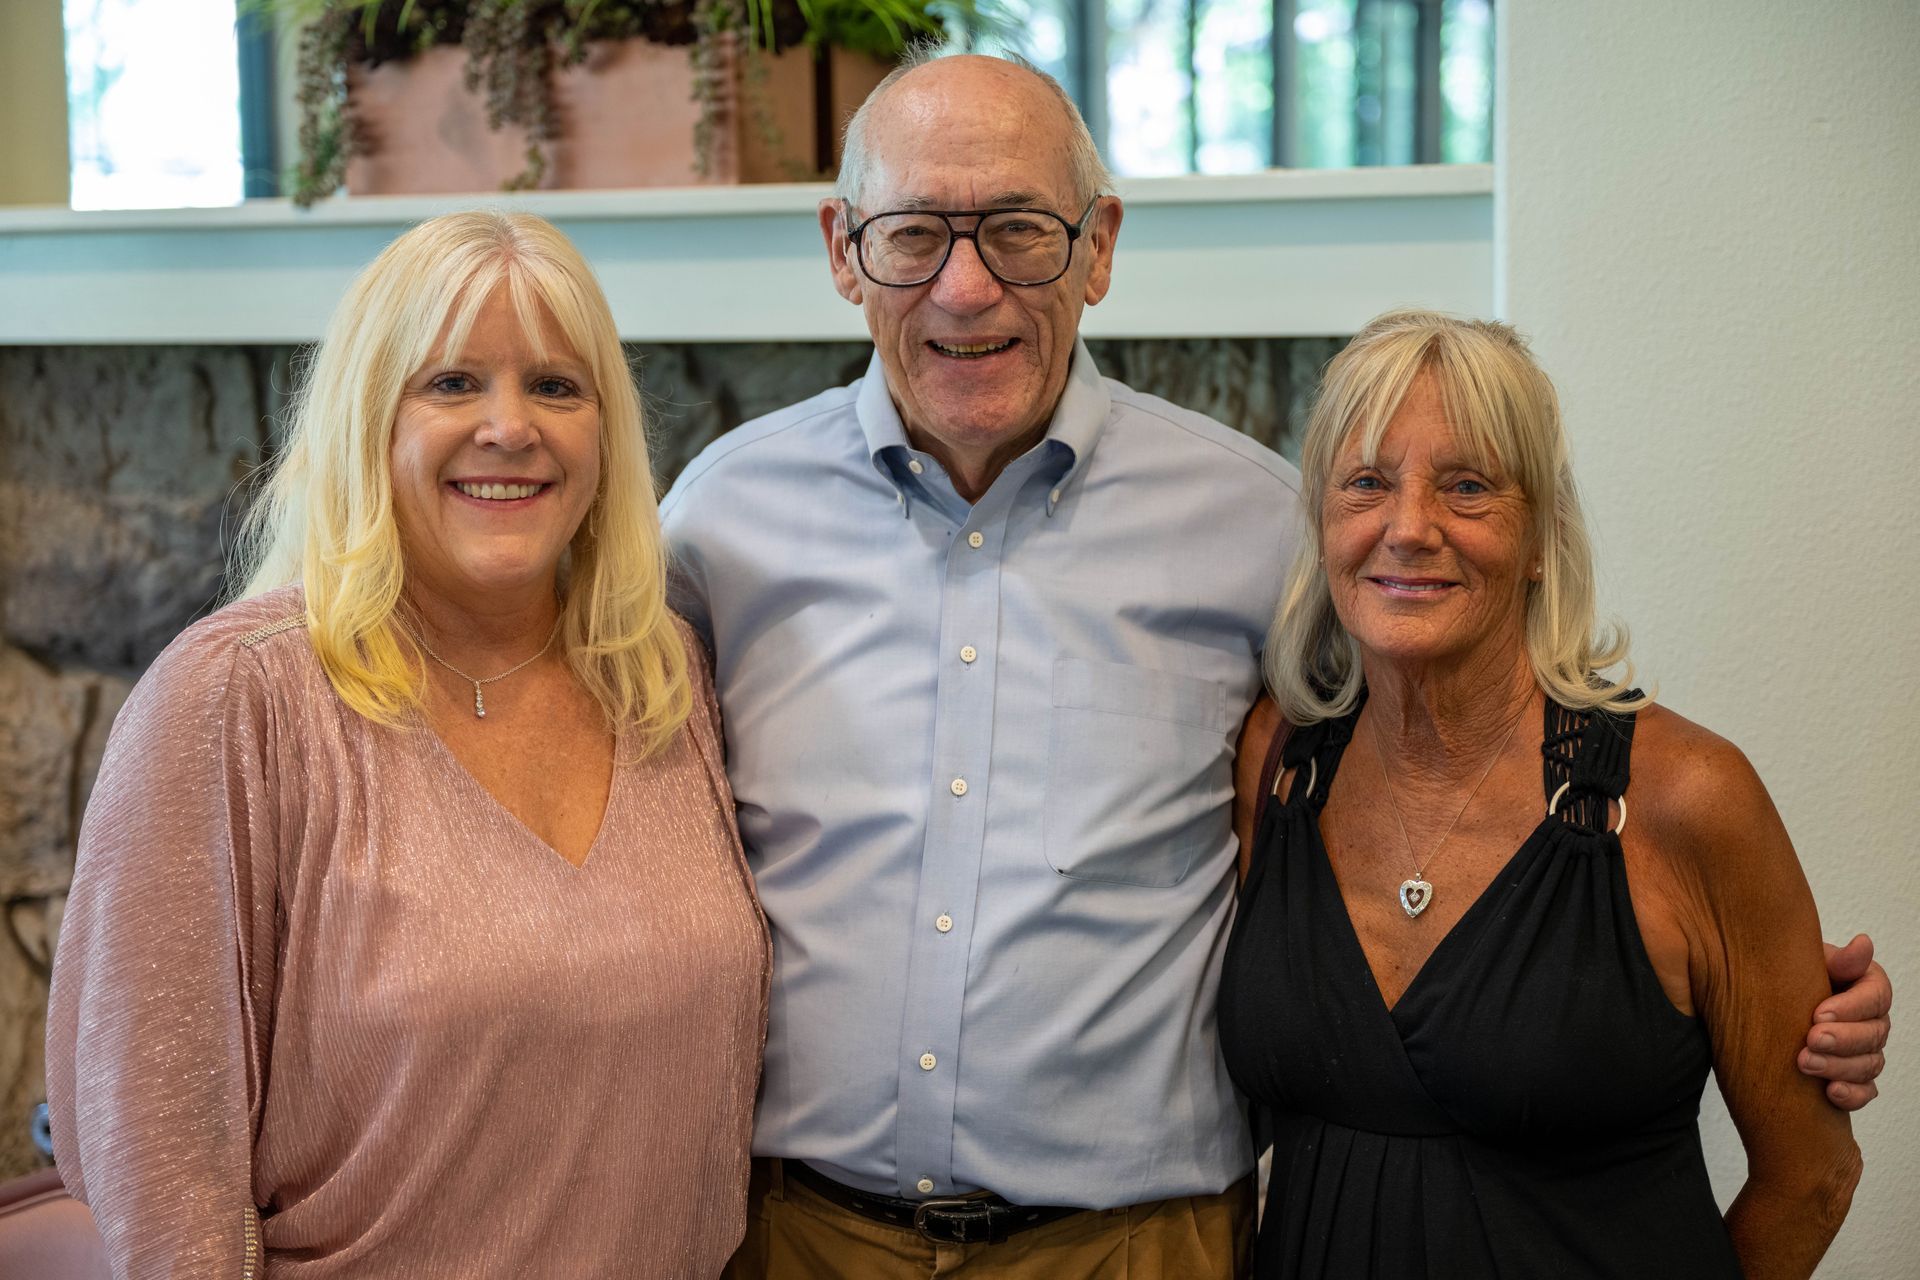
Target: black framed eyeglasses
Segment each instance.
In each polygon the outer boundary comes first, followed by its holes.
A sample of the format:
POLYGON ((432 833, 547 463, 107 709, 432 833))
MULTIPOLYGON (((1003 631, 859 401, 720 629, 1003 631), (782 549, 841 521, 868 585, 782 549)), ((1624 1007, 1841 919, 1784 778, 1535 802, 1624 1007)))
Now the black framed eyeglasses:
POLYGON ((1075 244, 1099 199, 1097 195, 1074 223, 1048 210, 1026 208, 942 211, 938 210, 896 211, 876 214, 847 229, 861 270, 874 283, 890 287, 914 287, 935 279, 949 261, 956 239, 971 239, 985 268, 1004 284, 1024 286, 1048 285, 1066 274, 1075 244), (972 230, 962 230, 953 224, 955 219, 974 219, 972 230))

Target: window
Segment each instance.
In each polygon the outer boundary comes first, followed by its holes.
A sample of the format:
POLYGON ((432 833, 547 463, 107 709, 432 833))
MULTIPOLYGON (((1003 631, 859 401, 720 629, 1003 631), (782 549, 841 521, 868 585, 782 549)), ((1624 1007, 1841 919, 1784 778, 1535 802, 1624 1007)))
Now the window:
MULTIPOLYGON (((1077 101, 1114 172, 1124 176, 1246 173, 1270 167, 1330 168, 1491 159, 1492 0, 998 0, 1013 18, 1020 51, 1060 79, 1077 101)), ((65 0, 73 207, 86 209, 221 205, 275 192, 271 39, 261 24, 248 20, 236 36, 235 0, 65 0)))
POLYGON ((241 70, 234 0, 64 0, 72 207, 92 209, 230 205, 249 193, 242 153, 241 70))
POLYGON ((1491 157, 1492 0, 1008 0, 1019 9, 1026 54, 1068 86, 1114 171, 1124 176, 1248 172, 1270 167, 1338 168, 1365 165, 1488 161, 1491 157))

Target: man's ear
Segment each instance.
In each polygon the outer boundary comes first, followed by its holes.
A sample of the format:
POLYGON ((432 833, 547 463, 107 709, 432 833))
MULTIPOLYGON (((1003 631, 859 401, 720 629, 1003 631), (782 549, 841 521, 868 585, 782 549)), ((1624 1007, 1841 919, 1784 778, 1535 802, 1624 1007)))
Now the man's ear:
POLYGON ((821 201, 818 207, 819 222, 828 253, 830 270, 836 289, 844 299, 856 305, 863 304, 863 281, 854 259, 853 246, 846 233, 850 211, 846 202, 837 198, 829 198, 821 201))
POLYGON ((1110 288, 1114 250, 1123 217, 1122 201, 1114 195, 1100 198, 1088 219, 1083 237, 1087 244, 1091 261, 1084 297, 1086 305, 1098 304, 1110 288))

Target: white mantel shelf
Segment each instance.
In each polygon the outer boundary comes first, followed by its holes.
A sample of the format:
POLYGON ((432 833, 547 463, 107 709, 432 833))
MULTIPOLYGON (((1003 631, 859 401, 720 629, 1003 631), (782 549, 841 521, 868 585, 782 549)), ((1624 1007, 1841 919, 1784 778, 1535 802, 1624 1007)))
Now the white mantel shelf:
MULTIPOLYGON (((778 185, 478 196, 337 198, 303 211, 280 199, 216 209, 79 212, 57 208, 0 208, 0 345, 184 343, 295 343, 315 340, 353 275, 403 228, 438 213, 483 205, 550 217, 575 240, 601 277, 623 337, 635 342, 864 339, 861 312, 837 298, 828 279, 814 212, 826 185, 778 185)), ((1297 336, 1347 334, 1380 310, 1413 303, 1468 314, 1490 313, 1493 295, 1492 168, 1460 165, 1130 180, 1119 185, 1126 207, 1112 292, 1084 319, 1084 332, 1095 337, 1297 336)))

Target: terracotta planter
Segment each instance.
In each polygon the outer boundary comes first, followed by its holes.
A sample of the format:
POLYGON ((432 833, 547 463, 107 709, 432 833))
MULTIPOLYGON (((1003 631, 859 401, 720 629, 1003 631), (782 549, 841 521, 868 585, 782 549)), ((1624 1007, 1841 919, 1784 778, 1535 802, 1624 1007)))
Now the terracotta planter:
MULTIPOLYGON (((690 49, 634 40, 595 43, 585 64, 555 73, 553 91, 558 131, 542 188, 585 189, 807 180, 832 175, 844 121, 890 68, 869 58, 834 49, 824 73, 807 49, 754 58, 728 57, 721 111, 707 175, 696 171, 693 139, 701 108, 694 100, 690 49), (826 81, 825 102, 817 90, 826 81)), ((347 189, 354 194, 492 192, 525 167, 526 131, 513 125, 496 132, 487 127, 483 98, 463 86, 465 53, 447 45, 412 58, 350 73, 350 99, 368 149, 348 162, 347 189)))

